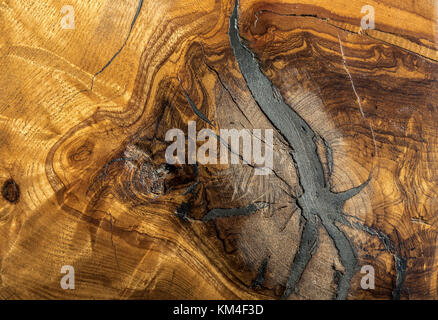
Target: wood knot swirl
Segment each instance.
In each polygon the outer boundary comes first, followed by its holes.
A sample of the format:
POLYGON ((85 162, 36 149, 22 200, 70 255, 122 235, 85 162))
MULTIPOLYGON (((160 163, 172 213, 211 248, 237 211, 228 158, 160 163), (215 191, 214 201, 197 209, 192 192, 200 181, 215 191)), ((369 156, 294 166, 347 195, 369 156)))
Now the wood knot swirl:
POLYGON ((20 189, 18 185, 13 179, 8 179, 4 184, 2 188, 2 195, 4 199, 13 204, 14 204, 18 203, 20 196, 20 189))

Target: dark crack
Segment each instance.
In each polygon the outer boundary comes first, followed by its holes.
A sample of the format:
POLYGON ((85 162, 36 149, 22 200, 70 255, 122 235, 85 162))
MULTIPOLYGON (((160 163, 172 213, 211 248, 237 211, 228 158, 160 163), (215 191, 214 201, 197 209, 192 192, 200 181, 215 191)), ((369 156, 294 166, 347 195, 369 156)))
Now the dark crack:
POLYGON ((396 284, 395 288, 392 293, 393 299, 396 300, 400 300, 401 294, 406 276, 407 262, 406 258, 401 257, 396 254, 394 254, 394 260, 396 272, 396 284))
POLYGON ((176 212, 177 217, 181 219, 182 221, 186 221, 189 220, 189 216, 191 208, 191 204, 187 202, 183 202, 177 209, 176 212))
POLYGON ((306 220, 299 249, 295 256, 283 298, 287 298, 296 288, 298 282, 314 251, 317 247, 318 239, 318 220, 322 224, 331 238, 337 250, 345 271, 340 277, 337 293, 337 299, 347 299, 351 279, 358 268, 355 250, 344 232, 337 227, 335 222, 345 220, 342 210, 345 201, 356 195, 366 186, 370 179, 359 186, 341 193, 333 193, 330 188, 325 178, 323 166, 317 151, 317 146, 314 140, 317 135, 307 123, 296 113, 292 107, 285 103, 279 91, 267 77, 261 71, 255 55, 243 42, 239 35, 238 20, 238 11, 239 1, 236 0, 233 12, 230 18, 229 31, 229 37, 232 48, 242 74, 251 93, 260 108, 273 125, 289 144, 292 150, 291 155, 295 165, 303 193, 298 199, 297 203, 301 209, 301 214, 306 220))
POLYGON ((382 243, 386 251, 392 254, 394 258, 394 262, 395 268, 396 273, 395 286, 392 292, 392 296, 394 300, 400 300, 401 294, 405 280, 406 276, 407 263, 407 259, 402 256, 400 252, 397 252, 396 246, 394 245, 389 236, 381 231, 368 226, 363 225, 355 221, 352 226, 369 234, 378 238, 382 243))
POLYGON ((182 87, 181 80, 179 79, 181 87, 182 90, 191 108, 196 115, 205 122, 212 126, 214 126, 213 125, 209 119, 198 109, 196 105, 190 97, 185 89, 182 87))
POLYGON ((114 256, 116 263, 117 266, 120 271, 120 266, 118 257, 117 253, 117 249, 114 242, 113 237, 113 217, 110 213, 106 213, 110 218, 109 223, 110 221, 110 237, 111 245, 113 248, 114 252, 114 256))
POLYGON ((194 183, 187 188, 183 195, 193 194, 196 190, 197 186, 201 183, 198 181, 194 183))
POLYGON ((201 47, 203 55, 203 59, 204 63, 210 71, 212 71, 216 76, 221 86, 227 93, 230 98, 234 104, 238 109, 246 120, 250 123, 252 122, 249 119, 240 107, 240 106, 234 98, 230 91, 229 90, 225 85, 222 79, 219 74, 219 72, 207 63, 205 51, 202 42, 200 42, 201 47))
MULTIPOLYGON (((370 39, 376 40, 388 45, 396 47, 408 53, 416 56, 430 61, 437 62, 438 60, 432 58, 432 57, 419 53, 413 51, 408 48, 403 47, 390 41, 386 40, 389 35, 399 37, 400 35, 396 33, 381 29, 373 29, 383 35, 378 37, 366 32, 368 30, 363 30, 360 32, 356 32, 332 22, 331 18, 321 17, 315 14, 304 14, 282 13, 277 12, 270 10, 260 10, 255 13, 256 21, 255 19, 254 25, 258 23, 259 15, 265 12, 280 16, 289 17, 301 17, 315 19, 319 21, 323 22, 332 27, 339 30, 350 34, 359 35, 366 37, 370 39)), ((412 41, 412 38, 403 37, 405 40, 412 41)), ((421 41, 420 42, 412 42, 421 46, 421 41)))
POLYGON ((91 90, 93 90, 94 82, 95 78, 105 70, 116 58, 119 55, 126 45, 129 38, 140 13, 144 0, 139 0, 137 10, 133 19, 130 26, 129 32, 122 45, 117 51, 103 67, 97 72, 93 75, 91 82, 91 90))
POLYGON ((321 137, 321 139, 323 142, 326 149, 326 155, 328 170, 328 176, 330 177, 332 176, 334 163, 333 156, 333 151, 330 145, 325 139, 321 137))
POLYGON ((208 212, 202 219, 204 221, 208 221, 223 217, 245 216, 250 215, 261 209, 266 207, 270 205, 269 204, 265 202, 256 202, 244 207, 224 209, 220 208, 213 209, 208 212))
POLYGON ((300 246, 295 256, 294 261, 291 268, 285 291, 283 293, 282 299, 285 299, 289 297, 293 290, 297 290, 297 285, 300 278, 317 247, 318 237, 317 233, 318 233, 317 225, 314 223, 307 220, 302 231, 300 246))

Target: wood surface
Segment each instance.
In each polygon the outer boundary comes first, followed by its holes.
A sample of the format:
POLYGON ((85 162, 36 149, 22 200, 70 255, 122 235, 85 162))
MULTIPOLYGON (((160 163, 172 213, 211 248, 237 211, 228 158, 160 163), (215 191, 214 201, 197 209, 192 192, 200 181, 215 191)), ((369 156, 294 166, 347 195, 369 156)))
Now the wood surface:
POLYGON ((240 0, 237 6, 234 0, 70 0, 75 10, 75 30, 64 30, 60 25, 63 1, 0 0, 0 253, 0 299, 438 299, 438 258, 437 254, 438 200, 438 86, 437 7, 435 1, 357 0, 240 0), (173 127, 187 131, 188 121, 196 121, 198 129, 208 128, 216 132, 221 128, 274 129, 274 174, 256 176, 251 165, 166 165, 166 132, 173 127), (252 70, 273 84, 259 92, 277 92, 290 110, 281 114, 294 116, 308 128, 301 136, 311 152, 304 155, 280 126, 296 124, 276 121, 279 111, 265 105, 248 72, 252 70), (300 174, 304 162, 296 161, 301 156, 320 160, 317 165, 324 173, 325 187, 313 194, 314 177, 300 174), (256 202, 265 204, 245 215, 204 219, 215 209, 247 208, 256 202), (65 264, 75 267, 76 286, 73 291, 60 288, 61 269, 65 264), (375 9, 375 29, 361 30, 362 6, 371 4, 375 9), (375 290, 364 290, 360 284, 364 264, 375 268, 375 290), (244 57, 253 52, 253 60, 244 57))

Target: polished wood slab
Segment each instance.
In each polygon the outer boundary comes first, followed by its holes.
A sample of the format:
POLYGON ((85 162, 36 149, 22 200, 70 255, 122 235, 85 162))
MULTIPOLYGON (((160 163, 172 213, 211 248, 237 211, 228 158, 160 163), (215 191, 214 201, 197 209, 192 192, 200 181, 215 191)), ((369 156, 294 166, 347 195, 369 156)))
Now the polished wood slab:
POLYGON ((437 299, 437 292, 438 118, 437 114, 438 88, 437 8, 433 1, 255 0, 181 0, 71 1, 75 14, 75 29, 61 29, 63 1, 5 1, 0 4, 0 205, 0 299, 330 299, 437 299), (196 121, 198 131, 206 127, 218 133, 220 129, 274 129, 274 173, 256 176, 251 165, 167 165, 165 133, 175 127, 186 132, 189 121, 196 121), (372 265, 375 271, 375 289, 365 291, 361 286, 361 266, 372 265), (64 290, 60 285, 64 265, 75 267, 75 290, 64 290), (361 29, 362 7, 369 4, 375 8, 375 29, 361 29), (286 132, 299 122, 308 131, 293 136, 286 132), (264 103, 265 91, 277 95, 278 105, 264 103), (304 175, 299 172, 323 172, 323 177, 304 175), (302 150, 297 141, 306 141, 302 150), (326 185, 318 189, 318 180, 326 185))

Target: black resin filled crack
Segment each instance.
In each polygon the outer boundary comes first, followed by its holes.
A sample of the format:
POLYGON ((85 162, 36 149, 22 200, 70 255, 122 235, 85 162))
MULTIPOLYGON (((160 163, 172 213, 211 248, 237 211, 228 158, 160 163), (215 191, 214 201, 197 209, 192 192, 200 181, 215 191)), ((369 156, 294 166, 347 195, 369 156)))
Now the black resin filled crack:
POLYGON ((239 1, 236 0, 233 12, 230 18, 229 37, 232 48, 242 74, 253 97, 263 112, 277 130, 281 133, 292 149, 291 154, 299 176, 299 181, 304 193, 297 200, 302 215, 305 220, 300 246, 294 258, 286 288, 283 294, 283 298, 287 298, 296 287, 318 243, 318 224, 322 224, 334 243, 345 271, 340 277, 336 299, 346 299, 350 286, 350 281, 358 268, 358 264, 355 250, 346 235, 337 227, 336 222, 347 223, 342 211, 345 201, 359 193, 367 184, 369 180, 357 187, 342 193, 335 193, 330 190, 329 184, 325 177, 322 163, 317 151, 317 147, 314 140, 317 135, 307 123, 295 112, 293 108, 285 103, 278 90, 262 72, 259 67, 255 55, 243 44, 239 34, 238 23, 238 11, 239 1))
MULTIPOLYGON (((301 210, 301 214, 305 223, 302 231, 300 244, 292 264, 289 277, 282 298, 286 300, 296 288, 300 279, 313 254, 317 250, 319 241, 318 232, 321 224, 324 228, 335 245, 345 272, 336 271, 336 276, 338 286, 336 298, 340 300, 346 299, 348 294, 352 277, 358 270, 358 261, 354 247, 344 232, 335 223, 340 223, 366 232, 372 236, 378 237, 387 251, 393 254, 396 274, 395 285, 392 295, 394 299, 400 299, 406 275, 407 264, 405 259, 401 254, 401 249, 397 251, 389 236, 368 226, 357 223, 352 224, 347 220, 343 210, 345 202, 359 193, 371 180, 371 173, 367 180, 359 186, 339 193, 331 192, 329 181, 333 166, 333 157, 330 145, 321 137, 316 134, 300 115, 296 113, 292 107, 285 103, 279 91, 269 79, 264 75, 259 66, 255 55, 242 41, 239 34, 238 21, 238 13, 239 1, 236 0, 234 8, 229 21, 229 39, 241 72, 252 96, 267 118, 288 143, 291 149, 290 154, 296 169, 302 193, 295 201, 301 210), (317 141, 318 137, 322 139, 326 148, 326 153, 328 164, 327 179, 324 173, 324 167, 318 153, 317 141)), ((202 220, 207 221, 222 217, 249 215, 260 209, 253 204, 246 207, 229 209, 213 209, 204 216, 202 220)), ((256 284, 263 282, 267 264, 263 264, 258 273, 256 284)))

